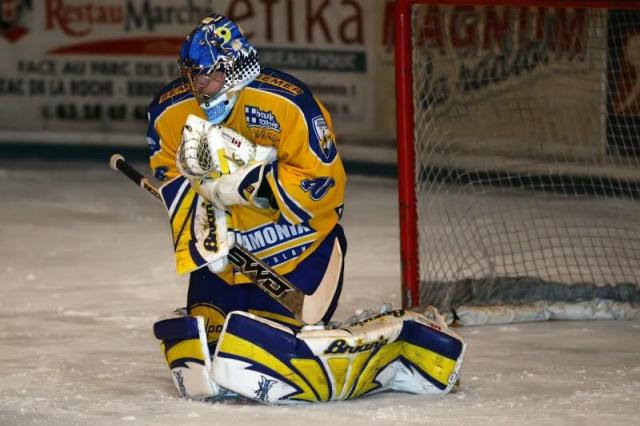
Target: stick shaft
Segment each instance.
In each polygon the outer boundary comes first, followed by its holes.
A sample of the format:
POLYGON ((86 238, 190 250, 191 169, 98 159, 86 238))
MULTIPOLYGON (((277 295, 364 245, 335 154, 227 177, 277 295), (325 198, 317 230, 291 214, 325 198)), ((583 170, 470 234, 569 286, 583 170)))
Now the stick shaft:
POLYGON ((160 201, 163 201, 161 196, 157 189, 149 182, 147 178, 126 161, 122 155, 118 154, 114 154, 111 158, 110 163, 110 167, 121 172, 142 188, 146 190, 160 201))
MULTIPOLYGON (((317 323, 321 318, 303 318, 303 305, 305 294, 284 277, 279 274, 257 257, 237 243, 230 251, 228 257, 230 263, 236 270, 249 278, 262 290, 288 310, 299 320, 305 323, 317 323)), ((160 193, 149 181, 119 154, 114 154, 111 158, 110 165, 112 169, 120 171, 139 186, 151 194, 160 201, 164 203, 160 193)))

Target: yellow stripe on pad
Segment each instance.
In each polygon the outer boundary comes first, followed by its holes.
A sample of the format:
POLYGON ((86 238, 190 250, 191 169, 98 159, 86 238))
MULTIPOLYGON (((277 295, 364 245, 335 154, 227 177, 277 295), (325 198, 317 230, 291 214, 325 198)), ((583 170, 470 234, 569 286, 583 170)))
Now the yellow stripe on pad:
POLYGON ((200 340, 198 339, 189 339, 181 342, 170 348, 166 353, 166 358, 169 365, 170 365, 175 361, 184 358, 196 359, 200 360, 204 362, 204 356, 200 340))
POLYGON ((312 359, 292 359, 291 362, 294 367, 300 371, 311 385, 318 395, 320 401, 327 401, 329 398, 329 385, 324 371, 318 363, 312 359))
POLYGON ((448 382, 450 374, 455 371, 456 364, 456 360, 451 359, 432 351, 430 351, 419 346, 413 345, 405 342, 405 346, 403 349, 403 353, 404 357, 429 376, 446 386, 448 382))
POLYGON ((349 358, 344 357, 328 358, 327 363, 329 368, 332 376, 335 382, 334 385, 334 397, 342 394, 348 368, 349 368, 349 358))
POLYGON ((358 380, 354 390, 349 399, 357 398, 380 387, 379 385, 375 380, 381 370, 388 366, 390 363, 398 357, 403 349, 403 342, 395 342, 386 345, 373 355, 362 372, 357 379, 358 380))
POLYGON ((288 399, 308 401, 314 402, 319 400, 313 390, 301 376, 282 361, 275 356, 259 346, 239 337, 227 332, 219 343, 220 347, 218 352, 218 356, 226 354, 237 356, 243 358, 249 362, 264 366, 280 375, 300 389, 299 393, 290 396, 288 399))

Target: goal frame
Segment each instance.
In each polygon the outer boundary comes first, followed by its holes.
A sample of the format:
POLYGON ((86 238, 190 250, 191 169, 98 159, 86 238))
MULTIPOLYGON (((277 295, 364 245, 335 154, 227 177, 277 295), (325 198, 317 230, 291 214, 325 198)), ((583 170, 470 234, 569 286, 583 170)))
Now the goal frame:
POLYGON ((436 4, 478 6, 504 6, 557 7, 612 9, 640 9, 640 1, 632 0, 615 0, 609 1, 595 0, 436 0, 396 0, 394 13, 395 33, 395 71, 396 93, 396 122, 399 218, 400 235, 401 285, 402 305, 406 308, 420 305, 420 286, 418 246, 416 178, 414 140, 413 71, 411 37, 411 6, 419 4, 436 4))

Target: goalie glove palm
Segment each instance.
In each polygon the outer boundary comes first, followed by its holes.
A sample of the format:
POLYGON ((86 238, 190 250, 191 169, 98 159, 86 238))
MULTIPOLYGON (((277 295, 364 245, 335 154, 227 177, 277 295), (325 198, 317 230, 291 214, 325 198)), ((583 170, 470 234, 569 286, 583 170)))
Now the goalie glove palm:
POLYGON ((197 179, 194 184, 196 191, 205 198, 220 208, 228 207, 234 205, 247 205, 251 204, 259 208, 267 208, 269 204, 268 200, 257 196, 258 191, 263 181, 265 173, 268 166, 265 162, 260 162, 244 166, 232 173, 227 175, 223 175, 215 179, 205 178, 197 179))
POLYGON ((189 115, 182 131, 182 142, 176 155, 176 164, 181 174, 190 179, 196 179, 211 176, 215 177, 224 174, 229 174, 241 167, 251 163, 256 159, 256 145, 237 132, 227 127, 214 125, 203 119, 194 115, 189 115))

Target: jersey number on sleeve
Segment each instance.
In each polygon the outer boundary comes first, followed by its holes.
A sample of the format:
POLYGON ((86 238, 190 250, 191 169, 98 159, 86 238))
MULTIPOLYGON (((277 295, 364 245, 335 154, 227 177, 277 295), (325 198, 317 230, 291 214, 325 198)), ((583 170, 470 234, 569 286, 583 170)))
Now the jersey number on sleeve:
POLYGON ((335 180, 330 177, 317 177, 319 178, 308 179, 302 180, 300 186, 304 191, 309 193, 311 199, 315 201, 322 199, 335 184, 335 180))

